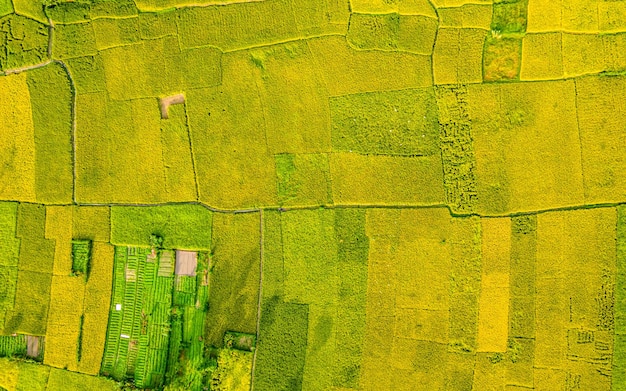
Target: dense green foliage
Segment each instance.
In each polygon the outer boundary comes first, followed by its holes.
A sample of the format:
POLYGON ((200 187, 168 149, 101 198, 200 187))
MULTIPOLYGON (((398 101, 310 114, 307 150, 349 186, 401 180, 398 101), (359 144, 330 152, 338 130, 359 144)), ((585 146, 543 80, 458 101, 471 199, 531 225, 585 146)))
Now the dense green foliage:
POLYGON ((211 246, 211 212, 199 205, 169 205, 153 207, 111 207, 111 243, 118 245, 150 245, 150 234, 156 234, 162 236, 164 240, 163 246, 167 248, 209 250, 211 246))
POLYGON ((72 270, 74 274, 79 275, 83 275, 88 276, 89 269, 90 263, 92 242, 89 240, 72 240, 72 270))
MULTIPOLYGON (((48 28, 42 24, 22 16, 11 14, 0 18, 0 70, 14 69, 37 64, 46 60, 48 44, 48 28)), ((6 6, 0 5, 0 16, 2 13, 2 7, 6 10, 6 6)))

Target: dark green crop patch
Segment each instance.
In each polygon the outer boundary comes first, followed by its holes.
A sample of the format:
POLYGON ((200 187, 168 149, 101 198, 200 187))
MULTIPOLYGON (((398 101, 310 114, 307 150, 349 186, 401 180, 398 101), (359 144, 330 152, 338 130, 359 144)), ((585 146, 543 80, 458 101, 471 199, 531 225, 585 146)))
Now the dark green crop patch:
POLYGON ((81 240, 77 239, 72 241, 72 270, 73 274, 78 275, 88 275, 91 253, 92 244, 91 240, 81 240))

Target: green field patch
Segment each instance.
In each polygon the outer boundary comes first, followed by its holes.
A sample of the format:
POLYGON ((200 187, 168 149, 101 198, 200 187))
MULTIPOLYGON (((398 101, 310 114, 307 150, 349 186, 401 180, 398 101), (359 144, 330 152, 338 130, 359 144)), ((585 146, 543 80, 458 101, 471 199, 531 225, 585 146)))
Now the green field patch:
POLYGON ((527 24, 528 4, 528 0, 501 0, 497 1, 494 1, 491 29, 500 33, 506 34, 515 33, 525 33, 527 24))
POLYGON ((299 41, 251 50, 249 60, 255 67, 253 73, 256 77, 256 83, 263 108, 266 125, 266 136, 268 149, 272 153, 310 153, 330 151, 330 117, 328 107, 328 91, 321 78, 313 56, 305 41, 299 41))
POLYGON ((381 14, 374 14, 352 13, 346 38, 350 44, 359 49, 393 51, 398 50, 411 52, 426 55, 432 54, 438 27, 437 18, 420 15, 402 15, 397 13, 381 14))
POLYGON ((161 119, 160 123, 161 141, 163 159, 163 163, 165 171, 165 189, 168 196, 168 200, 172 202, 181 201, 197 200, 196 182, 189 130, 187 122, 186 109, 184 105, 174 105, 169 107, 168 112, 168 119, 161 119))
POLYGON ((11 14, 0 18, 0 70, 5 70, 18 68, 32 65, 40 63, 46 60, 47 56, 48 42, 48 30, 46 26, 23 16, 11 14))
POLYGON ((189 390, 202 390, 208 380, 206 373, 202 372, 205 367, 203 333, 208 288, 205 283, 207 270, 206 256, 199 256, 197 276, 174 276, 172 265, 175 260, 174 251, 160 248, 156 249, 117 246, 115 250, 113 289, 110 315, 101 372, 118 380, 132 380, 138 388, 159 388, 166 384, 186 384, 189 390))
POLYGON ((17 267, 18 263, 19 250, 20 246, 20 240, 16 238, 18 207, 19 204, 14 202, 0 202, 0 265, 12 267, 17 267))
POLYGON ((14 336, 0 336, 0 357, 25 357, 27 352, 27 344, 25 335, 16 335, 14 336))
POLYGON ((72 88, 65 69, 59 64, 51 64, 45 67, 33 70, 28 72, 27 82, 30 93, 31 103, 35 133, 35 189, 38 202, 47 203, 62 203, 71 201, 73 188, 72 115, 71 109, 73 96, 72 88))
POLYGON ((260 253, 260 237, 259 216, 256 212, 248 214, 214 214, 213 219, 213 234, 212 241, 213 253, 211 260, 209 280, 210 286, 210 291, 204 342, 222 348, 225 331, 234 331, 253 334, 256 330, 257 316, 257 307, 259 291, 260 253))
POLYGON ((19 366, 18 383, 15 391, 46 391, 46 388, 51 368, 47 366, 29 363, 20 363, 19 366))
POLYGON ((15 298, 15 305, 13 310, 7 312, 4 328, 4 334, 20 333, 39 336, 45 335, 47 322, 47 318, 50 296, 51 274, 29 271, 24 271, 20 270, 18 273, 17 286, 15 298))
POLYGON ((0 0, 0 17, 13 13, 14 9, 13 10, 12 0, 0 0))
POLYGON ((90 13, 93 18, 104 17, 124 17, 133 16, 138 14, 138 10, 133 0, 89 0, 91 5, 90 9, 90 13))
POLYGON ((82 1, 53 1, 46 5, 44 12, 53 22, 63 24, 88 21, 90 19, 91 7, 90 1, 82 1))
POLYGON ((48 380, 46 391, 88 391, 92 390, 109 391, 114 391, 119 390, 119 384, 109 379, 77 373, 55 368, 51 368, 48 380))
POLYGON ((517 38, 508 38, 500 36, 494 36, 493 34, 485 40, 483 64, 483 76, 485 81, 498 81, 515 80, 519 79, 519 75, 521 64, 521 58, 522 40, 517 38))
POLYGON ((98 54, 93 23, 85 23, 69 24, 65 25, 61 24, 55 26, 53 38, 53 48, 52 52, 53 58, 64 59, 98 54))
POLYGON ((176 12, 172 11, 166 12, 143 12, 139 13, 139 25, 141 37, 143 39, 150 39, 161 38, 170 35, 177 35, 176 12))
POLYGON ((104 63, 101 55, 97 54, 97 55, 72 58, 65 61, 69 70, 71 76, 77 93, 85 93, 102 91, 106 91, 106 86, 104 74, 104 63))
POLYGON ((45 206, 38 204, 20 204, 18 211, 17 230, 17 237, 21 239, 18 267, 20 271, 25 270, 43 273, 51 273, 54 261, 55 244, 54 240, 46 239, 44 235, 45 227, 45 206))
POLYGON ((85 275, 85 278, 87 278, 89 272, 91 255, 92 242, 89 240, 72 240, 72 270, 73 274, 78 275, 85 275))
POLYGON ((95 35, 96 45, 99 51, 105 49, 112 47, 131 44, 140 41, 141 39, 139 27, 139 18, 109 19, 101 18, 93 21, 93 27, 95 35))
POLYGON ((239 49, 257 45, 283 41, 299 37, 291 2, 283 0, 268 0, 254 3, 247 2, 232 4, 219 7, 187 7, 179 10, 177 14, 181 48, 185 48, 212 45, 224 50, 239 49))
POLYGON ((366 295, 367 290, 369 240, 365 233, 366 216, 365 209, 341 209, 335 211, 335 230, 338 246, 338 273, 341 280, 340 284, 336 320, 336 342, 333 385, 337 387, 358 388, 360 380, 360 372, 362 356, 362 349, 365 326, 366 295))
POLYGON ((437 108, 433 89, 421 89, 368 93, 335 97, 330 100, 332 128, 332 141, 333 149, 337 151, 371 154, 402 155, 432 155, 439 152, 439 132, 437 108))
POLYGON ((347 40, 356 47, 362 49, 398 50, 398 35, 400 28, 400 17, 397 13, 387 14, 368 14, 352 13, 347 36, 347 40))
POLYGON ((278 198, 281 205, 324 205, 332 203, 332 191, 330 181, 329 166, 327 154, 275 154, 278 198))
POLYGON ((618 216, 617 225, 617 270, 615 278, 614 299, 614 330, 615 336, 614 340, 613 375, 612 380, 613 388, 618 389, 626 382, 626 207, 617 207, 618 216))
POLYGON ((285 303, 277 296, 264 299, 260 327, 260 332, 254 377, 254 383, 255 389, 260 391, 271 390, 297 390, 302 388, 302 381, 306 356, 308 325, 308 305, 285 303))
POLYGON ((163 247, 170 248, 201 250, 209 250, 211 246, 211 227, 212 213, 204 207, 197 205, 170 205, 154 207, 111 207, 111 243, 118 245, 150 245, 150 235, 156 234, 164 238, 163 247))
POLYGON ((471 129, 471 119, 469 113, 469 108, 466 100, 467 96, 467 89, 463 87, 440 86, 436 88, 436 97, 439 115, 440 139, 440 145, 443 167, 444 177, 443 177, 447 203, 454 213, 474 211, 477 197, 475 170, 476 160, 471 129))

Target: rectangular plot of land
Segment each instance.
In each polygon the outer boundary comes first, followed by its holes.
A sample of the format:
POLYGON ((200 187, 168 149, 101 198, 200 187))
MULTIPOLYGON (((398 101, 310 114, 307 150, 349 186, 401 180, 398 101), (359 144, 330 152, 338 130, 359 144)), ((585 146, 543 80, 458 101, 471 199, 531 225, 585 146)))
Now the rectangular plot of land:
POLYGON ((193 251, 176 250, 175 274, 178 275, 191 276, 195 276, 196 272, 197 262, 197 252, 193 251))
POLYGON ((485 352, 505 352, 507 348, 509 313, 509 279, 511 222, 509 218, 500 218, 496 219, 485 219, 481 220, 482 230, 482 260, 481 289, 479 305, 478 342, 478 351, 485 352))
POLYGON ((434 153, 439 153, 439 128, 437 118, 437 107, 435 101, 434 91, 430 88, 410 90, 364 93, 331 98, 330 100, 332 131, 332 146, 334 151, 353 152, 368 154, 403 155, 430 155, 434 153))
POLYGON ((29 92, 26 80, 26 73, 23 73, 0 78, 0 107, 5 107, 0 112, 0 165, 2 169, 0 173, 0 198, 12 200, 35 201, 35 184, 36 170, 34 128, 29 92))
POLYGON ((556 33, 534 34, 527 34, 522 41, 522 55, 520 75, 520 80, 531 80, 560 79, 564 76, 563 65, 561 32, 556 33))
POLYGON ((445 84, 481 83, 483 78, 482 63, 484 41, 487 34, 485 30, 479 29, 468 29, 442 28, 438 32, 433 58, 434 80, 436 85, 445 84))
POLYGON ((573 80, 562 81, 486 84, 468 86, 469 114, 471 118, 476 160, 476 175, 478 195, 478 210, 490 213, 503 213, 507 211, 526 211, 583 204, 583 186, 580 145, 576 117, 576 90, 573 80))
POLYGON ((622 130, 624 121, 626 117, 626 111, 623 106, 623 101, 626 96, 626 78, 619 76, 614 77, 592 77, 582 78, 576 81, 579 125, 582 150, 582 161, 584 177, 585 201, 589 203, 620 202, 626 198, 626 178, 621 174, 626 163, 626 151, 621 147, 626 141, 626 136, 622 130))
POLYGON ((437 156, 414 157, 392 156, 361 155, 354 153, 333 153, 330 158, 330 165, 334 202, 340 204, 358 204, 362 205, 403 203, 427 205, 443 203, 445 199, 443 184, 443 174, 441 158, 437 156))

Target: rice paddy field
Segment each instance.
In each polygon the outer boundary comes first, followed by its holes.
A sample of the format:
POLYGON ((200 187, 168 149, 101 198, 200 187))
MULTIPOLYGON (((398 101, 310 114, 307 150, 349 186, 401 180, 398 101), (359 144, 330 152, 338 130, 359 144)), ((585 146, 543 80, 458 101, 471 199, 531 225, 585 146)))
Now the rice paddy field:
POLYGON ((0 391, 148 390, 189 391, 626 391, 626 0, 0 0, 0 391))

